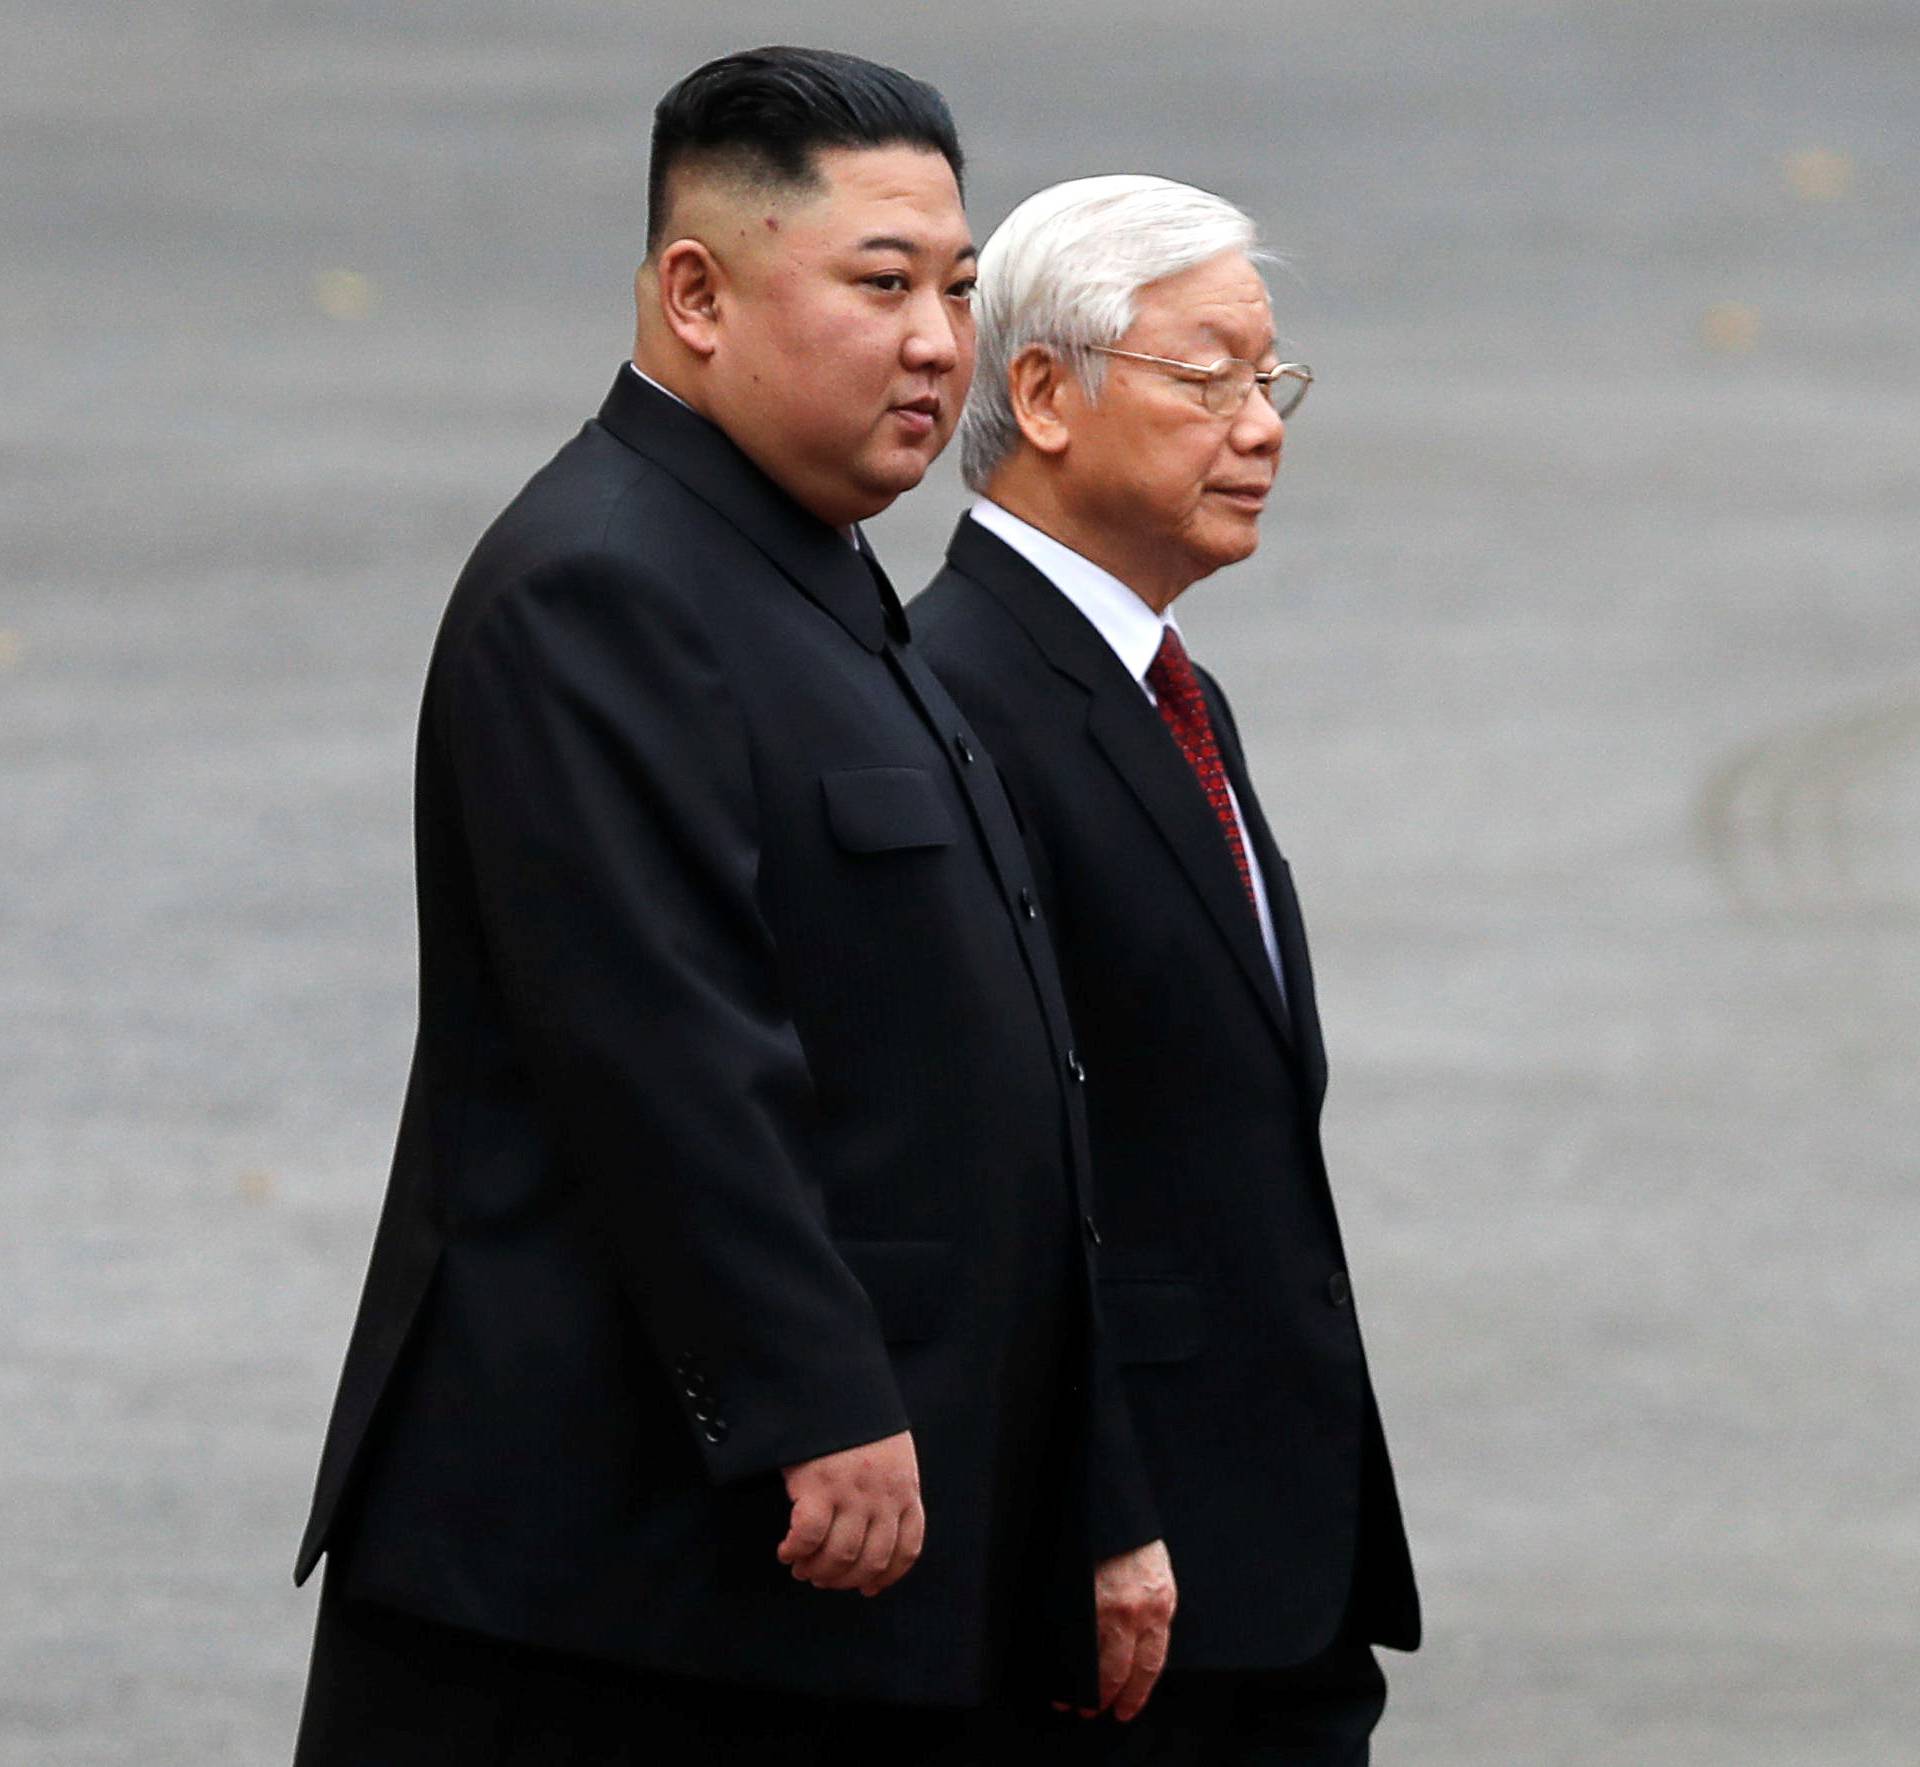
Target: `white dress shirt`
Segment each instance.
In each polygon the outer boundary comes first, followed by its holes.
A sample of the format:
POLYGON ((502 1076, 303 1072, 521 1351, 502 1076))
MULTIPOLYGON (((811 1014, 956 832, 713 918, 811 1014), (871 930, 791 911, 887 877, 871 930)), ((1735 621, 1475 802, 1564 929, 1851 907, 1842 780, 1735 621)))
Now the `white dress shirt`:
MULTIPOLYGON (((990 500, 981 497, 970 510, 971 518, 1011 547, 1046 577, 1097 630, 1152 704, 1158 702, 1146 678, 1167 629, 1180 630, 1171 612, 1158 613, 1111 573, 990 500)), ((1260 933, 1284 1005, 1286 986, 1263 874, 1231 781, 1225 783, 1248 863, 1260 933)))

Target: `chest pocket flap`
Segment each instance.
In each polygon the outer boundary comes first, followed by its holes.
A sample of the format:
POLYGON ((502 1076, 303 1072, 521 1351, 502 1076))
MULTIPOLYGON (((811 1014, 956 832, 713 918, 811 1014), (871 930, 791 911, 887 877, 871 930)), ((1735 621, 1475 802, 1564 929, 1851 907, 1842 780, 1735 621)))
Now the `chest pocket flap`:
POLYGON ((837 843, 847 851, 861 853, 930 848, 951 845, 955 838, 954 820, 931 775, 923 769, 908 767, 876 767, 824 773, 822 781, 827 819, 837 843))

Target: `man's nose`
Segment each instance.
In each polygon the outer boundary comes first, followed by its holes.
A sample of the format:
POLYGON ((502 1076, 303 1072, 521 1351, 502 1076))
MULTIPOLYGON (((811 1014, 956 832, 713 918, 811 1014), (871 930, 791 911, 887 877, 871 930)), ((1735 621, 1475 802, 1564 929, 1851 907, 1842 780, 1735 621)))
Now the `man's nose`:
POLYGON ((1250 390, 1247 400, 1235 419, 1231 433, 1234 444, 1241 451, 1252 454, 1279 453, 1284 440, 1285 424, 1265 390, 1257 386, 1250 390))
POLYGON ((960 350, 955 319, 944 296, 930 289, 927 296, 913 303, 910 329, 903 345, 902 358, 904 365, 914 371, 948 372, 958 365, 960 350))

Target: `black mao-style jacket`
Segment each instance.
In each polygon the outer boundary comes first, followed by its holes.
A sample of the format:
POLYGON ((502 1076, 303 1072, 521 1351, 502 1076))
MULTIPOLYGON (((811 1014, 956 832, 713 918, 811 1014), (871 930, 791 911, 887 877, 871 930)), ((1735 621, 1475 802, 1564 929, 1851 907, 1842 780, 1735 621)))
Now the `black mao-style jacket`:
POLYGON ((1087 1180, 1077 1058, 1026 857, 984 746, 913 651, 899 607, 868 557, 792 503, 712 425, 624 368, 601 412, 528 484, 481 541, 453 594, 428 672, 416 765, 421 1027, 387 1197, 325 1447, 298 1576, 328 1549, 348 1592, 496 1636, 673 1671, 833 1695, 940 1703, 981 1698, 1040 1591, 1058 1591, 1069 1645, 1084 1643, 1085 1490, 1128 1502, 1124 1411, 1089 1378, 1087 1180), (780 1467, 912 1427, 929 1523, 924 1558, 898 1586, 873 1600, 798 1585, 773 1557, 787 1517, 780 1467))

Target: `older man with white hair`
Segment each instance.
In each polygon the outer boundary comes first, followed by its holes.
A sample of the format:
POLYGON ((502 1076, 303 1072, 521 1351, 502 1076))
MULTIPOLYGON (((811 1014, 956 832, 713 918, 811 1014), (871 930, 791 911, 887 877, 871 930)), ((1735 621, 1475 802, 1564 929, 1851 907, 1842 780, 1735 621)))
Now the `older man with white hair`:
POLYGON ((1364 1763, 1386 1690, 1370 1645, 1416 1646, 1420 1615, 1397 1496, 1367 1368, 1318 1132, 1326 1071, 1303 925, 1289 870, 1264 819, 1225 696, 1188 657, 1172 605, 1193 584, 1254 553, 1290 417, 1313 379, 1305 365, 1279 361, 1252 221, 1220 197, 1156 177, 1075 180, 1039 193, 1012 212, 982 252, 976 303, 979 371, 961 429, 963 474, 980 499, 958 525, 945 568, 911 610, 922 649, 989 746, 1021 814, 1036 873, 1029 917, 1046 916, 1060 951, 1091 1121, 1103 1309, 1150 1477, 1155 1516, 1115 1514, 1127 1534, 1098 1543, 1114 1555, 1162 1533, 1180 1589, 1168 1670, 1132 1723, 1047 1721, 1033 1738, 1036 1760, 1144 1763, 1364 1763))

